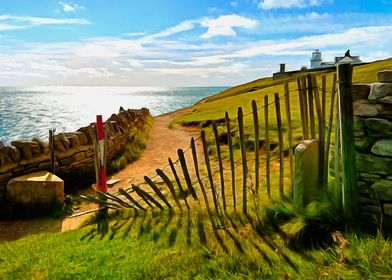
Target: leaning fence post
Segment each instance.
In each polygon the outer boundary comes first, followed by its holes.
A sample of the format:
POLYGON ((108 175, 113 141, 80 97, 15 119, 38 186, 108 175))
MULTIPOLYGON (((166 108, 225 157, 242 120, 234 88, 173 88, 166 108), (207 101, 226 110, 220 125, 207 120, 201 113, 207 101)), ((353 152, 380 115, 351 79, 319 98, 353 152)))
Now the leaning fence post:
POLYGON ((54 142, 54 135, 55 129, 50 129, 49 132, 49 145, 50 157, 51 167, 51 171, 54 175, 55 171, 55 159, 54 142))
POLYGON ((338 66, 338 89, 340 109, 341 114, 340 118, 341 124, 341 132, 342 164, 342 204, 344 213, 349 217, 351 217, 355 214, 357 205, 357 178, 355 156, 355 151, 353 129, 353 115, 352 81, 352 72, 353 68, 351 64, 342 64, 338 66))

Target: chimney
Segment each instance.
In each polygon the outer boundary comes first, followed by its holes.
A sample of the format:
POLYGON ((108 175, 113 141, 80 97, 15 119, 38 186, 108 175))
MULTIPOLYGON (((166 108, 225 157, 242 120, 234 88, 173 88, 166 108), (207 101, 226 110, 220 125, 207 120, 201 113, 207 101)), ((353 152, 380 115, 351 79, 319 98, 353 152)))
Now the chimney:
POLYGON ((284 73, 285 71, 285 63, 281 63, 280 66, 280 73, 284 73))

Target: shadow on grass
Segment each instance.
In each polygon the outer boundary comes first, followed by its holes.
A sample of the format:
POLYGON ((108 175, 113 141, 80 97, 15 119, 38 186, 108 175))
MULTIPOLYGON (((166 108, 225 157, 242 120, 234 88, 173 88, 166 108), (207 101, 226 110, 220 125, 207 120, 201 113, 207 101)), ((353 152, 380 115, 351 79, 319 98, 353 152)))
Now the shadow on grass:
MULTIPOLYGON (((196 246, 200 245, 209 250, 208 248, 219 248, 224 252, 228 254, 237 253, 241 255, 260 256, 269 267, 273 267, 275 260, 287 263, 294 271, 298 272, 298 267, 288 255, 284 253, 279 245, 275 244, 275 242, 263 227, 263 225, 257 222, 253 217, 240 214, 235 212, 231 213, 225 213, 223 219, 224 223, 218 228, 213 224, 207 214, 201 210, 191 210, 181 214, 173 211, 157 211, 155 208, 154 211, 146 212, 141 212, 135 211, 124 213, 120 216, 112 217, 109 221, 109 230, 107 237, 110 241, 118 236, 123 239, 128 238, 132 235, 136 238, 156 243, 160 242, 166 246, 173 247, 181 241, 186 246, 196 246)), ((99 233, 96 229, 92 229, 81 238, 88 241, 98 236, 101 240, 107 236, 99 233)))

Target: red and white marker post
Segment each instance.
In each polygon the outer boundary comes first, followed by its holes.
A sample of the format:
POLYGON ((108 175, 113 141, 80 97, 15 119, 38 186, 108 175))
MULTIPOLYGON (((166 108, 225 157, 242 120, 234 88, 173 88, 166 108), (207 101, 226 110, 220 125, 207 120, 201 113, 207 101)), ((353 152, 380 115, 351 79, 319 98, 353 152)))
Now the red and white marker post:
POLYGON ((106 166, 106 161, 105 140, 105 135, 103 127, 102 116, 103 115, 97 115, 96 118, 96 125, 98 153, 97 152, 98 158, 98 177, 97 188, 102 192, 107 192, 106 166))

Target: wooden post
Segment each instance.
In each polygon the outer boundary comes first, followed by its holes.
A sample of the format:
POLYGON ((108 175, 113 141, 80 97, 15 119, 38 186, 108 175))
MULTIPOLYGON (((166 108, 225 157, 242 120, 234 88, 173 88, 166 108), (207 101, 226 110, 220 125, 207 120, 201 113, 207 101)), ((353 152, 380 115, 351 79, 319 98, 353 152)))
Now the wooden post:
POLYGON ((303 90, 302 79, 299 77, 297 77, 297 81, 298 97, 300 112, 301 121, 302 129, 302 140, 308 139, 306 137, 306 131, 307 125, 305 121, 305 114, 303 90))
POLYGON ((238 110, 238 120, 239 136, 240 152, 241 150, 243 181, 242 185, 243 203, 243 213, 247 215, 247 183, 248 169, 246 156, 245 139, 244 135, 243 116, 243 112, 241 107, 239 107, 238 110))
POLYGON ((342 163, 342 196, 343 210, 348 217, 353 217, 357 211, 357 177, 355 156, 355 152, 353 128, 353 105, 352 88, 352 74, 353 66, 350 64, 342 64, 338 66, 339 95, 341 118, 342 163))
POLYGON ((268 111, 269 107, 268 100, 268 95, 264 95, 264 109, 265 129, 266 152, 265 150, 266 157, 266 180, 267 194, 268 198, 271 198, 270 185, 270 151, 269 132, 269 115, 268 111))
POLYGON ((194 199, 194 200, 198 201, 198 198, 195 190, 192 184, 188 169, 185 158, 184 153, 182 149, 178 149, 178 155, 181 167, 182 167, 183 172, 186 183, 191 194, 194 199))
POLYGON ((319 181, 319 185, 323 186, 323 176, 324 168, 323 170, 324 158, 325 136, 325 125, 323 121, 322 108, 320 99, 318 86, 316 76, 312 74, 312 82, 316 107, 316 109, 318 122, 319 150, 319 181))
MULTIPOLYGON (((102 115, 96 115, 96 137, 97 141, 96 143, 97 167, 96 173, 98 173, 98 180, 96 184, 98 190, 103 193, 107 193, 106 172, 106 153, 105 140, 105 136, 102 118, 102 115)), ((108 231, 108 220, 107 222, 108 208, 104 208, 99 211, 98 224, 98 231, 105 233, 108 231)), ((106 198, 101 196, 101 200, 106 201, 106 198)), ((99 205, 100 208, 105 205, 99 205)))
POLYGON ((232 144, 232 138, 231 133, 230 120, 228 112, 226 112, 225 115, 225 119, 227 131, 228 143, 229 152, 230 160, 231 173, 232 189, 233 203, 234 209, 236 212, 236 182, 235 169, 234 156, 232 144))
POLYGON ((172 161, 170 157, 168 160, 169 164, 170 167, 180 191, 180 197, 182 197, 183 198, 187 208, 189 210, 190 208, 186 198, 186 195, 183 188, 179 177, 178 176, 176 169, 175 169, 173 161, 172 161))
POLYGON ((301 77, 302 81, 302 96, 304 112, 305 122, 305 133, 306 131, 305 139, 310 139, 309 134, 309 115, 308 100, 308 96, 306 88, 306 76, 303 76, 301 77))
POLYGON ((210 162, 208 153, 208 149, 206 139, 205 132, 203 129, 201 132, 201 138, 203 146, 203 150, 204 154, 206 167, 210 184, 211 190, 212 193, 214 206, 217 213, 219 214, 219 209, 217 196, 212 174, 210 162))
POLYGON ((328 182, 328 168, 329 154, 331 138, 333 121, 334 117, 334 109, 336 90, 335 88, 336 84, 336 72, 333 77, 332 86, 331 98, 330 107, 329 118, 327 134, 326 141, 326 145, 324 161, 324 171, 325 171, 323 175, 324 176, 323 183, 324 181, 324 186, 327 186, 328 182))
POLYGON ((213 122, 212 126, 215 140, 217 156, 218 158, 219 172, 220 176, 221 192, 223 207, 224 211, 226 211, 226 205, 225 190, 224 181, 223 166, 220 147, 218 131, 217 126, 215 122, 213 122))
POLYGON ((165 203, 167 207, 172 208, 171 204, 170 204, 166 198, 156 185, 148 176, 144 176, 144 179, 145 181, 151 188, 161 200, 165 203))
POLYGON ((50 153, 51 171, 54 175, 55 173, 55 158, 54 141, 54 129, 50 129, 49 132, 49 149, 50 153))
POLYGON ((276 115, 278 132, 279 146, 279 192, 280 196, 283 196, 284 192, 284 184, 283 180, 284 176, 284 167, 283 146, 283 141, 282 124, 281 119, 280 102, 278 93, 276 92, 274 96, 275 100, 275 103, 276 115))
POLYGON ((181 213, 182 213, 182 207, 180 202, 176 193, 173 185, 171 181, 167 175, 160 169, 156 169, 156 173, 161 177, 168 187, 176 203, 179 208, 181 213))
POLYGON ((309 107, 309 111, 310 125, 311 137, 312 139, 316 139, 315 128, 315 118, 314 113, 313 94, 313 86, 312 81, 311 74, 309 74, 307 75, 308 87, 308 93, 309 101, 308 103, 309 107))
POLYGON ((258 114, 256 102, 255 100, 252 100, 252 109, 254 124, 254 143, 255 163, 255 188, 256 196, 259 196, 259 183, 260 177, 259 172, 259 129, 258 114))
POLYGON ((289 151, 289 157, 290 171, 291 185, 291 189, 293 192, 294 176, 294 162, 293 153, 292 132, 291 115, 290 106, 289 85, 287 81, 286 80, 284 85, 285 97, 285 104, 286 114, 288 126, 288 131, 289 151))

